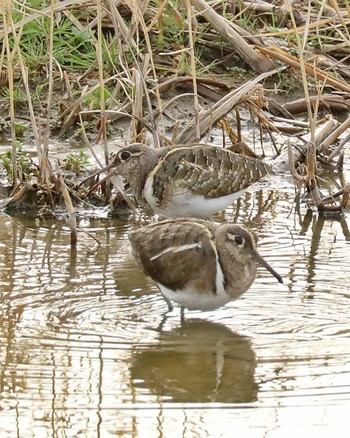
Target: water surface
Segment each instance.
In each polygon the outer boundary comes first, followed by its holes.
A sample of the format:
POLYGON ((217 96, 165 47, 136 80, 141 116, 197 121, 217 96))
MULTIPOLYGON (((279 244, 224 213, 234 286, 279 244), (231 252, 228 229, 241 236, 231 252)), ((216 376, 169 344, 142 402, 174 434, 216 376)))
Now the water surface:
POLYGON ((129 252, 128 231, 153 218, 129 216, 117 219, 81 217, 77 251, 71 251, 69 231, 64 221, 0 216, 0 437, 107 437, 111 436, 150 437, 232 437, 288 437, 297 435, 315 437, 344 436, 350 425, 349 411, 350 407, 350 262, 348 218, 325 219, 304 207, 296 208, 293 182, 276 178, 270 187, 266 184, 249 191, 233 206, 215 216, 216 220, 243 223, 256 231, 259 237, 259 251, 284 278, 282 286, 268 272, 260 268, 257 280, 241 299, 213 312, 186 312, 185 322, 181 324, 179 307, 164 319, 167 308, 154 283, 135 266, 129 252))

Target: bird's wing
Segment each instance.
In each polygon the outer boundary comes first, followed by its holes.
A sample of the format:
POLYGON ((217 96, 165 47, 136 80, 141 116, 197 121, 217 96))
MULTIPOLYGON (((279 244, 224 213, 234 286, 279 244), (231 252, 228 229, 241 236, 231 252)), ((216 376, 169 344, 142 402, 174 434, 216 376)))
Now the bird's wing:
POLYGON ((132 232, 129 237, 131 243, 133 255, 138 266, 155 281, 171 289, 176 290, 190 286, 198 290, 215 289, 216 263, 216 253, 212 238, 211 230, 197 222, 168 220, 153 226, 148 226, 132 232))
POLYGON ((269 167, 262 160, 242 156, 221 148, 197 146, 177 148, 168 153, 162 167, 154 178, 161 180, 163 189, 168 185, 179 186, 188 188, 194 195, 201 196, 208 198, 215 198, 227 195, 244 189, 255 182, 268 173, 269 167))

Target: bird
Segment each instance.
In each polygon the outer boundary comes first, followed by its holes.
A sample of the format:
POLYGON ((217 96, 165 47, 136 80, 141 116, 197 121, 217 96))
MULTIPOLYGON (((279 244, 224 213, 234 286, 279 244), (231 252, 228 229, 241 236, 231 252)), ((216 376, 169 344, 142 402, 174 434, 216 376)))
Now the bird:
POLYGON ((230 223, 218 223, 201 219, 189 218, 174 218, 152 223, 130 232, 128 237, 131 245, 131 252, 137 266, 142 269, 144 273, 155 281, 168 306, 168 311, 173 311, 173 301, 181 306, 181 316, 185 309, 206 311, 214 310, 238 298, 248 290, 256 278, 258 263, 268 270, 279 282, 283 283, 282 277, 266 262, 256 249, 257 239, 256 234, 244 226, 230 223))
POLYGON ((118 174, 128 182, 138 203, 150 208, 154 212, 167 218, 188 217, 207 218, 230 205, 251 185, 270 172, 270 166, 262 160, 241 155, 224 148, 202 144, 177 147, 171 147, 153 148, 140 143, 135 143, 119 149, 111 163, 97 173, 113 169, 113 174, 118 174))

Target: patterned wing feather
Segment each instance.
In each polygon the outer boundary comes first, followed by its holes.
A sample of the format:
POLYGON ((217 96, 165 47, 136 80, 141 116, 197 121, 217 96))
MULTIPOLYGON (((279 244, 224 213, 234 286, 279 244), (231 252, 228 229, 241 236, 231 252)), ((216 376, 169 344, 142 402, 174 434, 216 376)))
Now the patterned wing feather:
POLYGON ((216 262, 216 254, 213 244, 211 231, 203 225, 190 221, 177 221, 169 220, 133 231, 129 236, 135 261, 141 269, 155 281, 173 290, 178 290, 190 286, 199 291, 205 289, 215 290, 216 262))
POLYGON ((199 145, 198 146, 184 147, 174 149, 169 152, 164 159, 163 165, 160 166, 154 178, 154 185, 155 195, 162 201, 168 186, 187 187, 194 195, 203 196, 207 198, 216 198, 243 190, 267 174, 270 170, 268 165, 261 160, 240 155, 225 149, 214 147, 199 145))

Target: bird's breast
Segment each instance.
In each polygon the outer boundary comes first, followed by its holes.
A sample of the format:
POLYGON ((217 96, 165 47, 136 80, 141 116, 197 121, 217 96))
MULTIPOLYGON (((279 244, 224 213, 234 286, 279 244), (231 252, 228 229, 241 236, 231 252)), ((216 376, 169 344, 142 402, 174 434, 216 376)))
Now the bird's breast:
POLYGON ((232 297, 225 292, 221 293, 214 293, 214 291, 209 290, 197 292, 191 288, 186 288, 179 290, 172 290, 158 283, 158 285, 163 295, 168 299, 190 310, 196 310, 207 311, 214 310, 218 308, 223 306, 233 299, 232 297))
POLYGON ((147 203, 153 211, 164 216, 173 218, 186 216, 189 217, 208 217, 225 208, 230 205, 243 194, 244 190, 215 198, 208 198, 202 195, 194 194, 190 189, 174 185, 168 187, 166 194, 161 200, 155 194, 152 179, 147 179, 144 189, 143 196, 147 203))

